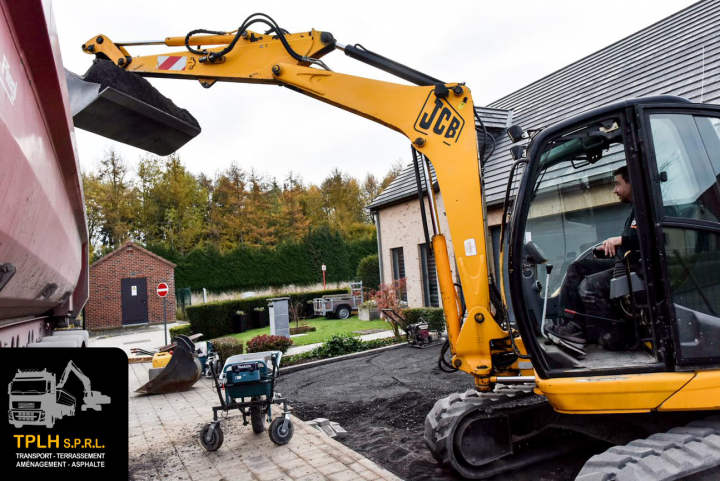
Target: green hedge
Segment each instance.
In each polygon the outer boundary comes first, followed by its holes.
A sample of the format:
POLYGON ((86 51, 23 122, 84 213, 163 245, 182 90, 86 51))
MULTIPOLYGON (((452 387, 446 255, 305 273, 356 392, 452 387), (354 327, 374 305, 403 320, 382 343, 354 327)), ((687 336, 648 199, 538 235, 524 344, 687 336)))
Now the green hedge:
POLYGON ((408 324, 415 324, 421 316, 429 324, 429 329, 438 332, 443 332, 445 328, 444 314, 442 308, 409 308, 403 310, 403 315, 406 319, 408 324))
POLYGON ((369 290, 373 290, 377 289, 380 283, 379 260, 378 255, 374 254, 366 257, 361 260, 358 266, 357 275, 363 282, 363 287, 369 290))
POLYGON ((148 244, 147 249, 176 264, 174 285, 199 290, 205 288, 212 292, 248 289, 271 286, 315 284, 322 281, 321 265, 325 262, 327 282, 340 282, 354 279, 360 260, 377 251, 376 237, 370 237, 348 241, 326 226, 311 231, 301 241, 284 243, 274 248, 240 246, 233 250, 223 253, 211 244, 193 250, 184 256, 168 246, 148 244))
POLYGON ((313 299, 324 295, 348 293, 347 289, 328 289, 330 290, 299 293, 281 294, 275 295, 223 301, 190 306, 186 310, 192 331, 196 333, 202 333, 206 339, 212 339, 232 333, 232 318, 238 310, 250 314, 256 307, 268 308, 268 299, 290 296, 290 302, 299 302, 312 312, 312 306, 307 303, 313 299))
POLYGON ((169 331, 171 338, 177 337, 178 335, 182 335, 189 336, 193 334, 192 327, 190 324, 184 324, 184 325, 173 327, 169 329, 169 331))

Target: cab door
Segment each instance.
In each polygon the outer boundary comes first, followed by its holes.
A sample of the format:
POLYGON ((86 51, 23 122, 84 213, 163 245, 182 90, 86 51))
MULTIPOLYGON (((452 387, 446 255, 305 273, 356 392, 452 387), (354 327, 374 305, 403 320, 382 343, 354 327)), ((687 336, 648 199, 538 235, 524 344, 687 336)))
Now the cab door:
POLYGON ((662 286, 657 286, 665 294, 669 333, 673 339, 676 365, 683 370, 699 365, 720 364, 720 108, 715 106, 693 105, 656 105, 637 105, 643 149, 647 158, 646 172, 655 222, 659 264, 662 271, 662 286))

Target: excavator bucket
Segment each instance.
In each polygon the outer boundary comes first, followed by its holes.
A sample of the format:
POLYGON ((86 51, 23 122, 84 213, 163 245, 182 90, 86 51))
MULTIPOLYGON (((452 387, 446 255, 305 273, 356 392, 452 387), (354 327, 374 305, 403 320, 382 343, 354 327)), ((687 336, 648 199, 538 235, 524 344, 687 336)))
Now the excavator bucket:
POLYGON ((172 358, 166 367, 163 368, 161 372, 147 383, 136 390, 135 392, 151 394, 163 394, 186 391, 192 387, 201 377, 201 365, 194 344, 187 336, 181 335, 172 340, 178 345, 173 352, 172 358))
POLYGON ((196 119, 187 111, 176 106, 172 101, 161 94, 145 79, 136 74, 131 73, 107 60, 95 60, 85 75, 81 77, 69 71, 65 71, 72 115, 75 127, 163 156, 170 155, 200 133, 201 129, 196 119))

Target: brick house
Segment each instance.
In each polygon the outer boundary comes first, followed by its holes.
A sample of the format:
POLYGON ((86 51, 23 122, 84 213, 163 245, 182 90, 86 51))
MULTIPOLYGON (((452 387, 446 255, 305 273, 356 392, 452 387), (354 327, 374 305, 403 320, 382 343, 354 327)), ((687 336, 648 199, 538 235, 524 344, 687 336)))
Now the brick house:
POLYGON ((177 265, 131 242, 127 242, 123 246, 108 254, 91 265, 89 274, 90 286, 90 296, 85 308, 85 324, 89 330, 96 330, 146 324, 163 323, 163 302, 156 292, 156 286, 163 281, 170 287, 167 297, 167 313, 169 321, 174 319, 176 302, 175 295, 174 269, 177 265))
MULTIPOLYGON (((513 163, 509 150, 511 143, 507 135, 507 127, 515 123, 526 129, 541 129, 588 110, 624 99, 666 94, 680 96, 697 103, 720 104, 720 12, 720 2, 705 0, 695 4, 483 107, 475 107, 493 141, 494 148, 483 170, 487 216, 488 238, 487 257, 494 273, 498 271, 500 225, 510 169, 513 163)), ((434 261, 426 255, 425 240, 421 222, 420 205, 414 168, 411 163, 368 207, 377 227, 381 282, 387 283, 400 277, 407 278, 407 301, 411 307, 440 305, 434 261)), ((587 243, 615 235, 627 217, 627 210, 618 209, 611 187, 603 186, 589 190, 583 198, 588 205, 564 206, 568 210, 574 210, 576 231, 562 240, 563 252, 549 252, 552 263, 558 266, 581 251, 587 243), (594 218, 592 222, 583 222, 584 210, 594 218)), ((532 238, 549 238, 557 233, 557 222, 568 221, 556 210, 557 199, 550 199, 537 215, 532 238)), ((447 239, 453 277, 458 282, 453 246, 445 215, 442 197, 431 166, 430 172, 437 201, 440 227, 447 239)), ((599 164, 593 175, 612 179, 611 173, 625 162, 624 157, 615 153, 599 164)), ((425 195, 425 209, 429 217, 428 201, 425 195)), ((563 276, 558 272, 555 277, 559 283, 563 276)), ((423 192, 427 192, 425 182, 421 181, 423 192)), ((563 198, 566 204, 575 199, 563 198)), ((515 176, 514 189, 519 186, 515 176)), ((468 219, 480 223, 482 219, 468 219)))

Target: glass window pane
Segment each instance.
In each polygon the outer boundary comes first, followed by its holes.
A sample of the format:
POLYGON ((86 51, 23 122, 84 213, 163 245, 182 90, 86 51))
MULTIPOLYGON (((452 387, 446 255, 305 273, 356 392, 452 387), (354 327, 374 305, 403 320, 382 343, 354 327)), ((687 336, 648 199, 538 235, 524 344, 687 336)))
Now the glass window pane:
POLYGON ((720 125, 717 118, 679 114, 652 114, 650 118, 653 142, 658 171, 661 177, 661 190, 664 215, 716 222, 720 219, 720 191, 718 187, 717 176, 720 172, 720 135, 717 130, 720 125))
POLYGON ((681 357, 688 358, 720 357, 720 274, 720 234, 700 230, 665 227, 663 231, 671 295, 678 323, 679 338, 681 349, 681 357))

